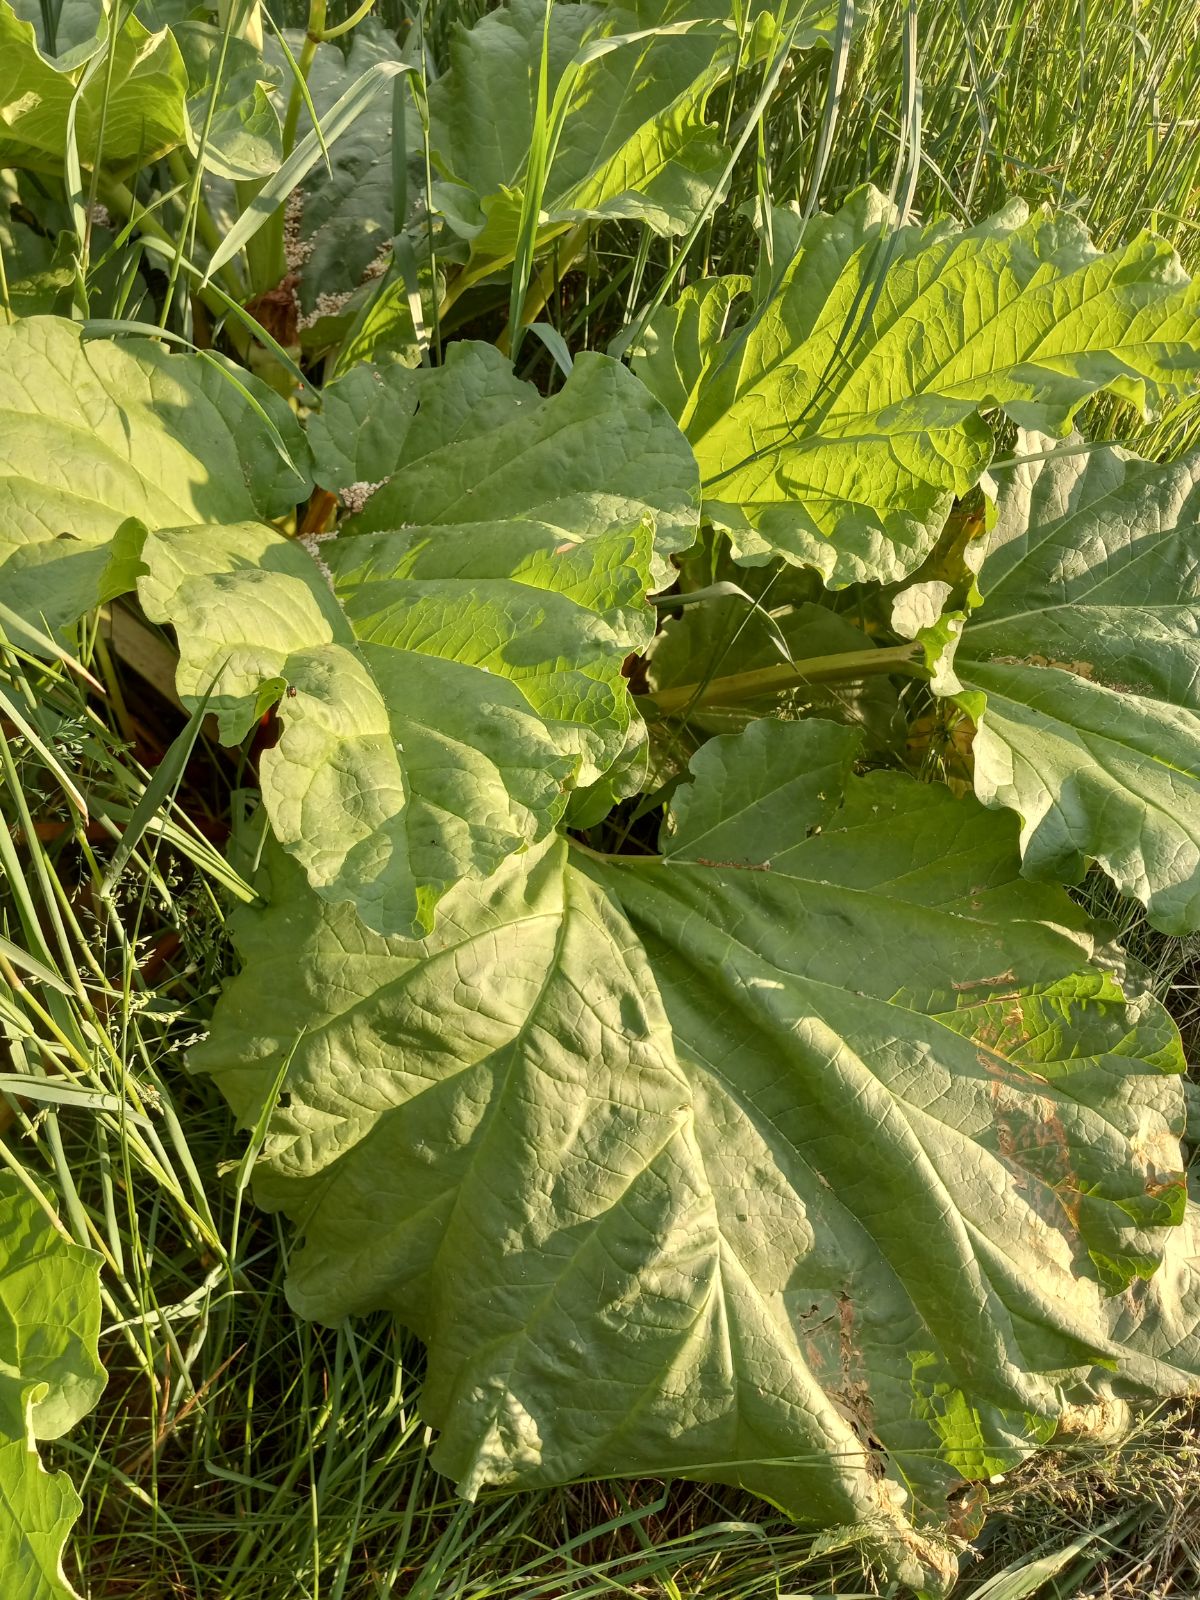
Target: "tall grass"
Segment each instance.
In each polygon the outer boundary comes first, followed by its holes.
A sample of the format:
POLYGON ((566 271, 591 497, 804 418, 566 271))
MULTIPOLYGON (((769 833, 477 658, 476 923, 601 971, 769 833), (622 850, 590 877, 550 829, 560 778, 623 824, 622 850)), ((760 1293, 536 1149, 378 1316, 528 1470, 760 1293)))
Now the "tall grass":
MULTIPOLYGON (((1000 208, 1012 194, 1066 208, 1083 217, 1103 247, 1150 226, 1189 252, 1197 230, 1196 196, 1200 159, 1200 7, 1192 0, 1094 5, 1080 0, 940 0, 915 7, 921 129, 908 135, 919 152, 914 204, 922 215, 952 214, 971 222, 1000 208)), ((879 0, 864 27, 839 110, 839 134, 825 175, 824 198, 831 203, 867 178, 886 184, 895 168, 904 128, 904 0, 879 0)), ((811 136, 781 102, 771 120, 777 172, 807 168, 811 136)))

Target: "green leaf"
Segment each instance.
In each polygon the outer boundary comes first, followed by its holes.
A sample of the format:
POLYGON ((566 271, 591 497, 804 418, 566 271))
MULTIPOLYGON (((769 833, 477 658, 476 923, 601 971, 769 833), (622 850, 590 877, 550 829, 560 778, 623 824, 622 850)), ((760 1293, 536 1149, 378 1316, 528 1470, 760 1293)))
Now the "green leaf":
MULTIPOLYGON (((323 117, 320 133, 315 129, 298 142, 277 170, 254 190, 208 261, 206 282, 247 246, 269 220, 284 212, 304 180, 321 164, 328 160, 331 148, 368 115, 372 106, 378 106, 385 88, 394 88, 395 81, 413 70, 390 56, 378 57, 348 86, 323 117)), ((296 237, 288 244, 285 214, 284 242, 293 267, 299 265, 305 251, 296 237)))
POLYGON ((49 313, 64 302, 69 307, 76 277, 73 265, 64 259, 53 241, 37 233, 12 216, 0 214, 0 249, 2 253, 11 310, 18 317, 49 313))
MULTIPOLYGON (((682 233, 691 225, 718 183, 727 155, 718 133, 705 120, 706 99, 737 61, 737 44, 728 27, 704 26, 672 32, 652 18, 596 4, 555 6, 549 22, 549 94, 564 97, 565 110, 540 209, 536 248, 541 251, 573 224, 587 220, 624 218, 642 222, 659 234, 682 233)), ((516 249, 527 163, 536 136, 536 96, 546 9, 542 0, 515 0, 484 17, 469 31, 459 27, 451 37, 449 70, 429 88, 430 146, 444 179, 434 185, 434 200, 450 228, 470 242, 473 277, 511 263, 516 249)), ((692 18, 691 8, 676 7, 670 26, 677 30, 692 18)))
MULTIPOLYGON (((313 451, 317 481, 326 489, 344 491, 360 484, 370 486, 373 492, 383 485, 400 459, 407 433, 423 391, 444 381, 437 377, 426 378, 402 368, 361 363, 324 387, 321 411, 310 417, 307 436, 313 451)), ((494 373, 494 396, 500 419, 509 420, 514 400, 526 392, 498 351, 494 360, 483 356, 481 347, 477 362, 487 362, 494 373)), ((449 354, 456 361, 458 345, 452 345, 449 354)))
POLYGON ((10 7, 17 19, 31 26, 37 47, 42 56, 60 71, 68 72, 84 64, 101 50, 109 33, 109 0, 67 0, 52 8, 43 8, 39 0, 10 0, 10 7))
MULTIPOLYGON (((127 18, 116 37, 114 62, 103 59, 92 73, 78 103, 75 125, 80 161, 93 166, 99 157, 110 168, 134 161, 148 162, 189 141, 186 107, 187 76, 179 50, 169 31, 152 34, 123 9, 127 18)), ((33 25, 16 14, 8 0, 0 0, 0 165, 19 166, 30 159, 63 158, 67 147, 68 114, 82 71, 76 51, 65 57, 76 69, 68 72, 41 53, 33 25)), ((97 40, 84 51, 94 59, 97 40)))
POLYGON ((198 150, 206 125, 205 168, 219 177, 235 180, 262 178, 276 171, 282 160, 281 128, 277 107, 280 73, 265 64, 255 47, 235 35, 224 41, 224 58, 216 103, 208 120, 213 81, 221 56, 224 30, 204 22, 186 21, 175 24, 171 30, 184 60, 188 77, 188 114, 193 148, 198 150))
POLYGON ((803 737, 804 763, 797 762, 798 736, 780 731, 785 725, 765 718, 750 724, 741 738, 732 744, 729 737, 712 740, 689 763, 695 781, 682 787, 670 812, 670 831, 663 847, 666 860, 682 859, 766 871, 786 870, 798 850, 802 854, 808 833, 819 829, 841 802, 861 740, 852 730, 815 718, 803 737))
POLYGON ((982 801, 1018 811, 1027 874, 1076 880, 1095 858, 1123 891, 1146 903, 1153 925, 1173 934, 1200 928, 1200 644, 1195 623, 1200 600, 1200 453, 1167 465, 1151 464, 1112 446, 1085 450, 1078 438, 1061 454, 1050 438, 1028 433, 1019 437, 1016 455, 1040 457, 995 474, 989 485, 998 498, 995 523, 977 582, 985 601, 962 631, 948 685, 978 724, 974 740, 975 788, 982 801))
POLYGON ((1105 389, 1144 409, 1180 392, 1200 371, 1200 344, 1195 333, 1200 296, 1165 243, 1146 234, 1107 256, 1095 251, 1077 220, 1028 212, 1018 201, 978 227, 899 227, 896 210, 882 194, 865 188, 833 216, 817 216, 799 235, 798 248, 771 285, 764 272, 758 302, 749 303, 750 279, 729 277, 698 283, 651 321, 635 369, 677 418, 697 452, 709 518, 728 530, 739 558, 762 562, 774 555, 817 569, 832 587, 865 580, 898 581, 916 569, 932 548, 953 502, 976 484, 992 458, 993 434, 980 412, 1000 408, 1015 422, 1061 436, 1086 398, 1105 389))
POLYGON ((342 341, 337 368, 345 373, 358 363, 398 361, 408 366, 418 366, 429 345, 428 315, 431 307, 444 293, 444 279, 440 271, 435 278, 426 261, 419 261, 408 240, 393 241, 394 258, 378 281, 367 281, 342 307, 334 307, 330 321, 320 313, 308 316, 301 334, 319 347, 331 328, 342 341))
MULTIPOLYGON (((79 291, 79 241, 74 232, 69 205, 49 198, 30 174, 10 169, 0 176, 0 241, 11 309, 18 318, 58 313, 70 316, 79 291), (34 214, 38 223, 36 230, 29 222, 34 214)), ((109 315, 121 295, 127 315, 135 315, 145 292, 145 281, 126 256, 112 249, 114 238, 111 228, 103 225, 97 212, 91 230, 91 262, 85 287, 90 315, 109 315)))
POLYGON ((808 1521, 861 1524, 912 1584, 933 1588, 939 1552, 918 1530, 960 1476, 987 1476, 1022 1458, 1070 1408, 1116 1386, 1178 1392, 1195 1382, 1195 1330, 1146 1284, 1183 1214, 1179 1037, 1156 1001, 1129 998, 1095 960, 1091 926, 1061 890, 1020 880, 1013 819, 892 773, 846 779, 854 738, 845 728, 772 722, 707 745, 662 859, 580 857, 559 839, 510 860, 485 884, 459 884, 424 942, 382 938, 311 894, 295 866, 273 853, 268 908, 240 914, 235 932, 245 962, 193 1064, 215 1075, 244 1125, 253 1125, 294 1047, 259 1173, 259 1198, 296 1218, 305 1242, 293 1256, 289 1296, 299 1312, 325 1321, 386 1307, 429 1344, 424 1416, 441 1431, 435 1461, 470 1495, 487 1483, 528 1487, 596 1474, 682 1476, 744 1485, 808 1521), (1113 1331, 1146 1307, 1143 1335, 1113 1331))
POLYGON ((624 368, 602 356, 582 357, 559 395, 544 401, 488 347, 459 344, 446 367, 427 372, 357 370, 330 388, 328 413, 313 436, 324 479, 341 482, 350 471, 396 469, 339 536, 308 549, 260 525, 172 529, 147 539, 139 594, 150 617, 175 623, 181 639, 180 693, 191 702, 211 685, 223 739, 239 740, 276 698, 282 738, 260 761, 262 789, 275 833, 329 901, 351 900, 368 925, 386 932, 428 930, 439 898, 462 876, 483 877, 546 835, 562 815, 572 789, 594 784, 629 753, 634 710, 621 669, 627 654, 643 649, 654 629, 644 592, 651 585, 657 528, 660 556, 691 541, 696 525, 694 462, 675 425, 624 368), (361 385, 398 405, 385 436, 360 435, 353 403, 361 385))
POLYGON ((61 1437, 93 1408, 106 1382, 97 1347, 100 1322, 99 1257, 65 1240, 33 1197, 17 1180, 5 1174, 0 1180, 0 1570, 4 1571, 6 1600, 70 1600, 74 1595, 61 1567, 65 1543, 81 1506, 66 1473, 47 1473, 39 1460, 36 1441, 61 1437))
POLYGON ((532 385, 517 379, 504 356, 487 344, 461 341, 450 347, 445 367, 433 371, 361 366, 325 388, 322 414, 309 425, 317 478, 326 487, 359 491, 345 496, 359 511, 345 526, 352 533, 519 516, 537 518, 576 538, 590 537, 649 508, 654 520, 654 588, 674 575, 668 558, 695 542, 699 513, 696 468, 690 449, 665 411, 621 365, 595 353, 582 355, 559 395, 546 402, 532 385))
POLYGON ((7 606, 54 629, 72 621, 97 602, 112 558, 126 571, 129 551, 112 549, 112 539, 126 519, 135 518, 149 528, 283 515, 308 491, 309 481, 286 466, 277 447, 281 439, 295 463, 307 463, 307 446, 289 407, 265 386, 238 368, 236 384, 228 380, 217 359, 171 353, 152 340, 85 340, 77 323, 39 316, 0 329, 0 585, 7 606), (244 398, 248 392, 268 421, 244 398))

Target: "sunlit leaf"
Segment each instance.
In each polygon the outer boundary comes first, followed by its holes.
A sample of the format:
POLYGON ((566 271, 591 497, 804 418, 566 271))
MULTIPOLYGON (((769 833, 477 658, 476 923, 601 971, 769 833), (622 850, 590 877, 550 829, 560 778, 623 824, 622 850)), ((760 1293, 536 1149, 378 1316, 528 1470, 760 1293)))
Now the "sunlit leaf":
POLYGON ((697 452, 709 517, 729 532, 737 555, 756 562, 775 555, 816 568, 833 587, 864 580, 895 581, 913 572, 932 548, 954 501, 975 485, 993 457, 993 431, 981 413, 999 408, 1023 426, 1063 435, 1082 402, 1105 388, 1139 407, 1152 407, 1194 383, 1200 371, 1195 333, 1200 297, 1165 242, 1148 235, 1106 255, 1095 250, 1080 222, 1011 205, 988 221, 964 231, 949 222, 900 228, 894 206, 875 190, 863 189, 833 216, 818 216, 799 232, 795 254, 761 277, 757 302, 745 276, 696 283, 651 322, 636 369, 680 423, 697 452))

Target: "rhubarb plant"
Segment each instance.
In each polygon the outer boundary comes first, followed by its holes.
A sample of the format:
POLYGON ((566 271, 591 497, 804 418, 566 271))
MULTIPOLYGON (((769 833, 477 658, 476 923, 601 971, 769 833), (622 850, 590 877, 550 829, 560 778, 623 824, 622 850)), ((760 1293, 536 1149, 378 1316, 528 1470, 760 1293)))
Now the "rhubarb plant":
POLYGON ((66 1472, 48 1472, 39 1458, 38 1443, 64 1436, 97 1402, 106 1380, 97 1352, 101 1305, 98 1272, 100 1257, 70 1242, 40 1202, 7 1173, 0 1181, 0 1558, 12 1600, 76 1600, 63 1566, 65 1541, 81 1507, 79 1498, 66 1472))
POLYGON ((1022 817, 1022 852, 1031 874, 1077 879, 1088 859, 1099 862, 1124 892, 1146 902, 1155 924, 1172 933, 1190 932, 1200 921, 1200 695, 1200 652, 1194 627, 1200 600, 1200 463, 1193 455, 1165 466, 1141 461, 1116 447, 1088 450, 1077 437, 1059 452, 1050 438, 1022 434, 1016 447, 1020 462, 990 476, 996 514, 973 598, 979 608, 956 641, 951 692, 977 725, 974 750, 975 789, 984 804, 1008 806, 1022 817))
POLYGON ((991 459, 993 433, 981 413, 1001 411, 1016 423, 1061 435, 1085 399, 1105 387, 1138 406, 1152 406, 1200 372, 1193 336, 1200 298, 1164 245, 1148 236, 1103 257, 1071 218, 1029 215, 1020 202, 975 228, 899 226, 894 206, 880 194, 865 189, 834 216, 817 219, 799 233, 793 212, 775 217, 774 233, 796 246, 780 272, 702 281, 650 324, 636 369, 677 418, 697 452, 710 518, 729 533, 736 554, 747 561, 779 557, 818 569, 832 585, 904 579, 929 555, 954 499, 970 491, 991 459))
MULTIPOLYGON (((947 1496, 1004 1470, 1087 1416, 1200 1385, 1197 1213, 1187 1197, 1181 1040, 1138 967, 1067 891, 1094 863, 1168 932, 1200 929, 1200 795, 1195 619, 1200 523, 1195 462, 1151 463, 1073 432, 1095 396, 1149 413, 1192 392, 1200 372, 1197 289, 1153 236, 1102 254, 1074 219, 1012 206, 974 228, 914 225, 871 189, 832 214, 772 211, 757 273, 692 281, 599 352, 548 340, 555 360, 514 368, 508 351, 597 228, 634 221, 667 238, 695 235, 722 190, 729 150, 706 108, 725 79, 830 37, 829 18, 806 8, 632 7, 513 3, 456 36, 447 73, 430 84, 396 51, 362 67, 403 87, 327 168, 303 151, 257 189, 212 260, 248 278, 294 187, 309 263, 361 228, 355 274, 382 240, 392 252, 379 278, 335 285, 322 371, 257 360, 262 378, 214 351, 169 348, 130 327, 30 316, 0 330, 0 577, 31 638, 67 640, 98 604, 132 605, 175 640, 178 696, 252 751, 261 805, 242 840, 260 899, 231 921, 241 964, 192 1060, 262 1141, 255 1196, 296 1223, 289 1295, 298 1314, 325 1322, 385 1309, 428 1345, 424 1407, 441 1466, 467 1496, 601 1475, 682 1476, 744 1487, 810 1522, 853 1525, 903 1580, 932 1593, 952 1581, 947 1496), (424 210, 401 206, 411 162, 386 133, 428 139, 424 210), (417 238, 450 241, 433 270, 416 259, 417 238)), ((323 107, 354 95, 331 61, 311 79, 323 107)), ((315 312, 323 279, 316 266, 298 292, 315 312)))

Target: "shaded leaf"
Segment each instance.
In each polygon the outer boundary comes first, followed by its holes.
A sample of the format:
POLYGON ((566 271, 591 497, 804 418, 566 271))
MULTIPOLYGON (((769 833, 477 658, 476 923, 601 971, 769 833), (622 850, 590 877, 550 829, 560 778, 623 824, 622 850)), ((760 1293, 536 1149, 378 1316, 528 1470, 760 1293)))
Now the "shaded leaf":
MULTIPOLYGON (((383 93, 329 147, 329 168, 323 160, 309 172, 300 188, 293 262, 299 276, 298 293, 303 320, 310 322, 339 315, 354 290, 364 281, 392 237, 392 95, 383 93)), ((323 119, 345 92, 372 67, 381 62, 398 63, 406 59, 392 34, 372 18, 355 28, 345 52, 336 44, 322 46, 316 53, 307 83, 318 117, 323 119)), ((404 97, 407 148, 418 156, 423 150, 421 130, 407 92, 404 97)), ((277 45, 271 44, 267 52, 288 92, 292 76, 277 45)), ((286 34, 295 57, 301 53, 303 34, 286 34)))
POLYGON ((354 533, 516 515, 541 518, 573 536, 589 537, 647 507, 653 513, 656 587, 672 573, 667 558, 693 544, 698 524, 698 489, 693 455, 663 408, 617 363, 593 353, 581 357, 559 395, 544 401, 534 386, 516 378, 507 360, 490 345, 460 341, 450 347, 445 368, 415 372, 403 367, 358 367, 327 387, 322 414, 309 426, 318 482, 343 491, 356 485, 371 492, 345 529, 354 533))
MULTIPOLYGON (((78 103, 75 128, 81 162, 93 166, 99 155, 107 166, 153 159, 189 141, 186 107, 187 75, 177 46, 170 32, 150 33, 130 14, 116 37, 115 59, 94 72, 78 103)), ((21 165, 25 159, 49 156, 60 160, 66 153, 69 111, 82 67, 67 72, 40 53, 33 24, 20 18, 7 0, 0 0, 0 165, 21 165)), ((95 57, 96 41, 84 47, 84 55, 95 57)), ((66 59, 75 64, 79 53, 73 50, 66 59)))
MULTIPOLYGON (((749 595, 729 595, 692 605, 665 621, 648 654, 647 680, 652 691, 704 684, 704 692, 714 697, 713 680, 816 658, 870 650, 874 642, 848 618, 810 601, 773 605, 769 592, 759 603, 749 595)), ((861 728, 873 748, 892 749, 901 741, 903 727, 895 685, 885 676, 866 676, 856 682, 799 682, 766 688, 759 694, 740 693, 726 704, 713 697, 686 712, 687 726, 706 734, 738 731, 764 716, 793 720, 805 714, 831 718, 861 728)))
POLYGON ((292 864, 272 858, 269 909, 240 915, 236 934, 247 966, 226 994, 195 1065, 214 1074, 245 1125, 253 1123, 288 1051, 296 1046, 259 1173, 260 1199, 295 1216, 306 1241, 293 1257, 289 1294, 299 1312, 324 1320, 386 1307, 429 1343, 424 1415, 441 1433, 435 1461, 469 1494, 487 1483, 529 1487, 594 1474, 676 1475, 744 1485, 809 1521, 862 1524, 909 1582, 935 1587, 948 1564, 917 1526, 958 1478, 1000 1471, 1047 1437, 1064 1408, 1110 1383, 1181 1390, 1197 1365, 1193 1333, 1155 1360, 1114 1337, 1109 1293, 1152 1273, 1185 1208, 1179 1150, 1181 1053, 1173 1025, 1152 999, 1126 1000, 1112 974, 1093 964, 1090 925, 1060 890, 1021 881, 1013 820, 892 773, 845 781, 853 735, 809 721, 711 741, 662 859, 579 859, 559 840, 508 861, 488 883, 453 889, 428 940, 383 939, 311 894, 292 864))
MULTIPOLYGON (((421 360, 422 342, 412 317, 413 299, 408 284, 392 264, 380 281, 367 284, 344 309, 350 317, 339 357, 339 364, 344 372, 362 362, 398 361, 408 366, 416 366, 421 360)), ((419 274, 417 292, 421 297, 422 323, 432 281, 428 273, 419 274)), ((319 319, 311 324, 311 337, 319 342, 323 336, 323 325, 319 319)), ((442 286, 439 278, 438 293, 442 286)))
MULTIPOLYGON (((665 26, 657 13, 642 15, 588 3, 555 7, 550 14, 549 89, 551 97, 573 85, 550 167, 538 225, 537 249, 542 249, 574 223, 589 219, 634 219, 661 234, 682 233, 695 220, 718 182, 728 156, 716 131, 704 120, 707 97, 737 61, 737 43, 727 27, 699 26, 692 31, 644 33, 665 26), (629 40, 601 53, 596 44, 601 38, 629 40)), ((451 36, 449 70, 429 89, 430 146, 443 178, 434 188, 434 200, 451 229, 470 242, 472 274, 511 263, 516 246, 527 164, 534 138, 545 7, 540 0, 513 0, 467 30, 460 28, 451 36)), ((676 27, 695 16, 690 7, 677 6, 669 22, 676 27)))
POLYGON ((14 315, 19 317, 50 313, 63 304, 69 307, 76 274, 72 265, 62 260, 53 241, 34 231, 10 214, 0 214, 0 243, 7 283, 8 300, 14 315))
POLYGON ((172 32, 184 60, 188 77, 188 114, 193 147, 198 151, 204 135, 205 169, 226 179, 247 180, 264 177, 275 171, 282 160, 281 129, 278 108, 279 76, 247 41, 234 35, 223 41, 223 30, 208 23, 188 20, 174 24, 172 32), (221 77, 216 100, 209 115, 213 81, 220 62, 221 77))
POLYGON ((666 859, 704 860, 729 865, 786 871, 792 856, 841 803, 860 742, 855 733, 830 721, 815 720, 803 739, 804 762, 797 761, 797 735, 779 732, 781 724, 765 718, 750 724, 734 746, 728 738, 711 741, 689 763, 695 781, 683 786, 671 806, 669 831, 662 848, 666 859), (731 750, 737 750, 738 762, 730 761, 731 750))
MULTIPOLYGON (((1174 934, 1200 928, 1200 645, 1196 625, 1200 596, 1200 454, 1161 466, 1106 447, 1049 455, 995 474, 996 520, 977 581, 984 602, 962 630, 946 692, 954 692, 978 724, 973 744, 976 792, 986 804, 1007 806, 1020 813, 1026 873, 1078 880, 1095 858, 1123 891, 1145 902, 1154 925, 1174 934)), ((1053 452, 1053 440, 1034 434, 1019 437, 1017 457, 1053 452)))
POLYGON ((31 26, 38 50, 43 57, 60 71, 69 72, 85 63, 100 51, 108 34, 109 0, 66 0, 52 8, 44 8, 38 0, 9 0, 11 10, 17 19, 31 26))
POLYGON ((94 1406, 106 1382, 97 1349, 100 1322, 99 1257, 65 1240, 21 1183, 7 1175, 0 1177, 0 1569, 5 1573, 5 1595, 13 1600, 68 1600, 75 1595, 63 1572, 63 1550, 81 1503, 65 1472, 47 1473, 38 1458, 37 1441, 61 1437, 94 1406))

